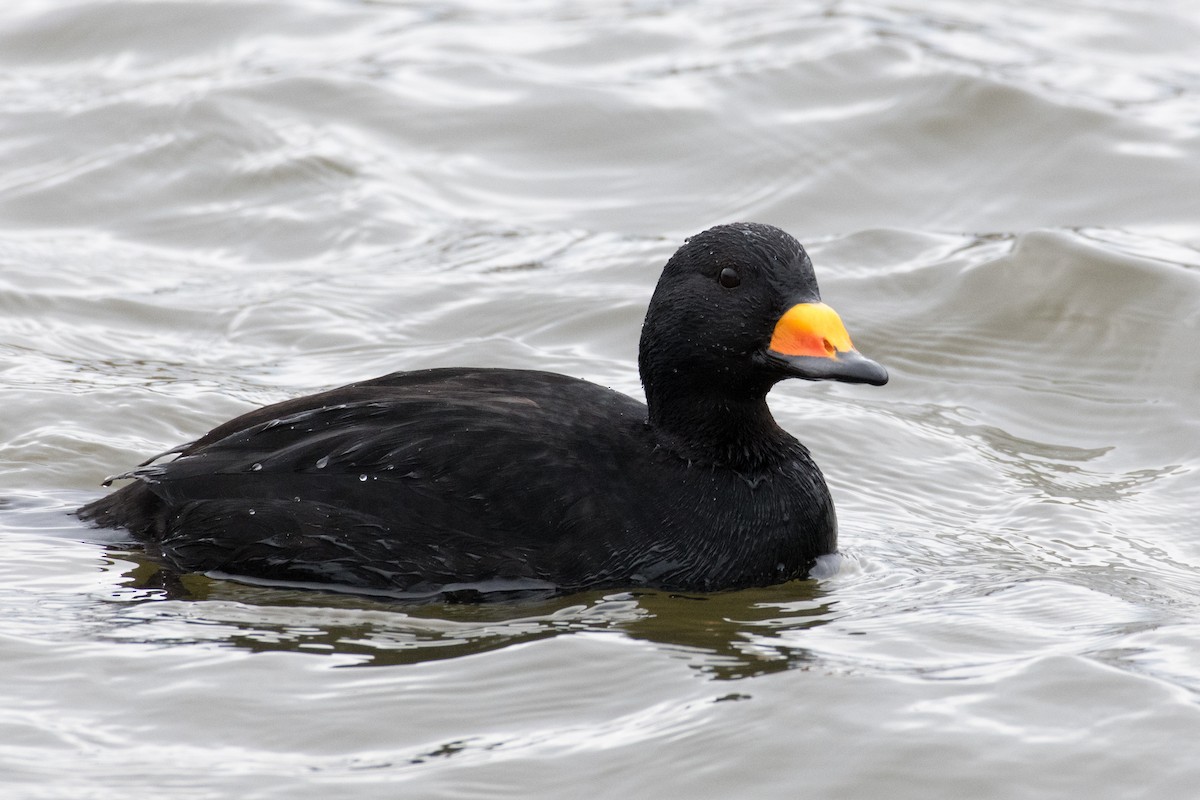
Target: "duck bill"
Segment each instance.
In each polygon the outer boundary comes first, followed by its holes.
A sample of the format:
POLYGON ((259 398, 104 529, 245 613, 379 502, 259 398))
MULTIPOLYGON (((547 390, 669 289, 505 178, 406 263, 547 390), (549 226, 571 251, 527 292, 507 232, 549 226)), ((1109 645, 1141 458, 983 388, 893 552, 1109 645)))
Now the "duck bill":
POLYGON ((888 373, 884 367, 859 353, 853 346, 844 325, 836 312, 824 303, 798 303, 787 310, 777 322, 767 352, 768 359, 782 367, 788 376, 811 380, 835 380, 844 382, 882 385, 888 382, 888 373))

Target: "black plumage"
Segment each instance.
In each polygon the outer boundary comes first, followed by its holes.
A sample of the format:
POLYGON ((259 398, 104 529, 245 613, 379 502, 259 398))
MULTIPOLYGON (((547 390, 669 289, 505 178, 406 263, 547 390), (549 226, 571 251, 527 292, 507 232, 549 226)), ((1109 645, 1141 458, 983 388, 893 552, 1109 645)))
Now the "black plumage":
POLYGON ((586 381, 539 371, 456 368, 399 373, 256 409, 175 450, 175 459, 146 465, 123 476, 134 482, 78 510, 80 516, 104 527, 125 527, 178 571, 213 571, 263 579, 325 583, 402 592, 435 592, 444 586, 514 580, 566 591, 590 587, 652 586, 700 591, 773 584, 806 575, 818 556, 835 551, 837 526, 829 490, 806 448, 774 422, 764 399, 775 382, 790 377, 884 383, 887 373, 829 333, 822 351, 788 352, 780 335, 789 309, 820 303, 809 257, 793 238, 770 225, 738 224, 713 228, 687 241, 668 262, 652 298, 642 333, 638 362, 649 405, 586 381))

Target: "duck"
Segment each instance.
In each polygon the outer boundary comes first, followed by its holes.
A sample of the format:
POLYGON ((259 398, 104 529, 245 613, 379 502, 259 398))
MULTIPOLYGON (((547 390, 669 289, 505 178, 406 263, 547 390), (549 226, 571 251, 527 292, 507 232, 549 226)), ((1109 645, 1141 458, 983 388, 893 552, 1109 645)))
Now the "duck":
POLYGON ((775 585, 807 577, 820 557, 837 552, 837 519, 828 486, 808 449, 774 420, 767 403, 768 392, 786 378, 884 385, 888 371, 856 350, 837 312, 822 302, 812 262, 801 243, 778 227, 757 223, 721 224, 686 239, 666 263, 650 300, 639 342, 638 365, 646 402, 582 379, 537 370, 450 367, 398 372, 254 409, 103 483, 129 482, 74 512, 95 526, 124 529, 159 562, 177 572, 422 597, 468 587, 533 587, 561 594, 604 588, 709 592, 775 585))

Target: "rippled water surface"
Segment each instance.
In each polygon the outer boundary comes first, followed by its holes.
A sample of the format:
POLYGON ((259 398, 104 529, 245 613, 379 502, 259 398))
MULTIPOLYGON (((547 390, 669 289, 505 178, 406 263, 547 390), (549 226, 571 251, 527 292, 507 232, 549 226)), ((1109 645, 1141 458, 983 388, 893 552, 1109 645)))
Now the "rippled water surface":
POLYGON ((588 797, 1194 798, 1200 777, 1200 97, 1200 11, 1193 2, 653 2, 24 1, 0 10, 0 537, 0 787, 12 798, 588 797), (99 481, 255 405, 391 371, 441 365, 534 367, 569 373, 638 395, 635 353, 641 317, 661 264, 687 234, 737 218, 777 223, 809 244, 826 299, 841 311, 859 347, 892 370, 888 387, 784 384, 771 397, 778 420, 812 448, 834 491, 842 527, 842 568, 832 578, 709 596, 603 592, 521 604, 405 606, 346 594, 253 586, 197 575, 176 579, 65 512, 100 493, 99 481))

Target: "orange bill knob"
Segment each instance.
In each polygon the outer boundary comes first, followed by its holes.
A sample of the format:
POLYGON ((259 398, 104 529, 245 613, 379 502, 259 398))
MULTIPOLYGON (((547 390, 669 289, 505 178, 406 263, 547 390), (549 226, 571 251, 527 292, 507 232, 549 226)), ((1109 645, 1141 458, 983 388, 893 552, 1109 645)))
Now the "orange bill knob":
POLYGON ((854 350, 850 337, 836 311, 824 303, 802 303, 793 306, 778 320, 769 346, 771 350, 784 355, 836 358, 838 353, 854 350))
POLYGON ((838 314, 823 302, 796 304, 787 310, 776 323, 767 353, 791 376, 815 380, 830 380, 877 385, 885 384, 888 379, 887 371, 882 366, 860 354, 854 347, 847 331, 838 314))

